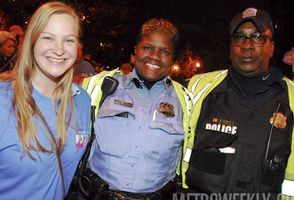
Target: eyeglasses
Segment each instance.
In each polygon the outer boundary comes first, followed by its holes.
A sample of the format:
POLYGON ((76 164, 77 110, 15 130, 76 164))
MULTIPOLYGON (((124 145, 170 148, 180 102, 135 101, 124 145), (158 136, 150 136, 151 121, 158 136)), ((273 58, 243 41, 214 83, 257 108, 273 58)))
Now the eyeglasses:
POLYGON ((238 46, 242 46, 246 41, 246 39, 249 39, 252 45, 257 47, 259 46, 263 46, 267 39, 269 39, 271 42, 272 38, 270 36, 263 34, 258 33, 247 36, 246 36, 242 34, 236 34, 231 37, 231 40, 234 45, 238 46))

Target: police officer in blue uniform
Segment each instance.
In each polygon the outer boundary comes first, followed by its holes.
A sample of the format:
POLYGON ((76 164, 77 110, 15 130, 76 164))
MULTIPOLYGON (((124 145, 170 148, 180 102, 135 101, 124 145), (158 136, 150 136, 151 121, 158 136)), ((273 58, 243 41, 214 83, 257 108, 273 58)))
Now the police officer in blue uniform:
MULTIPOLYGON (((156 200, 165 199, 171 199, 174 187, 173 182, 176 172, 176 168, 181 156, 182 144, 184 137, 184 130, 183 121, 187 121, 187 110, 185 105, 186 91, 180 84, 171 80, 168 75, 178 49, 179 36, 177 28, 167 20, 161 19, 151 19, 142 26, 136 41, 134 59, 134 70, 126 76, 118 71, 106 72, 104 76, 112 76, 118 80, 119 84, 114 94, 106 98, 98 112, 94 126, 96 135, 89 161, 90 168, 110 185, 109 199, 113 200, 126 199, 138 199, 143 200, 152 199, 156 200)), ((101 73, 84 81, 84 87, 91 95, 93 104, 97 104, 96 98, 95 85, 99 88, 101 73)))

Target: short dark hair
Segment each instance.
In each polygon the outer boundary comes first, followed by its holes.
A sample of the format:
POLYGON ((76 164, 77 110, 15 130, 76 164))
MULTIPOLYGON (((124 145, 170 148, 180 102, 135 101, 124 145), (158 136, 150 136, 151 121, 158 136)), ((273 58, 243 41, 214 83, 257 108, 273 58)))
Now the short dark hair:
POLYGON ((142 25, 140 30, 136 38, 136 45, 145 37, 152 33, 152 32, 156 31, 160 32, 165 33, 169 36, 172 42, 173 47, 174 57, 176 57, 178 52, 179 44, 179 33, 177 27, 169 21, 165 19, 156 19, 154 18, 147 21, 142 25))

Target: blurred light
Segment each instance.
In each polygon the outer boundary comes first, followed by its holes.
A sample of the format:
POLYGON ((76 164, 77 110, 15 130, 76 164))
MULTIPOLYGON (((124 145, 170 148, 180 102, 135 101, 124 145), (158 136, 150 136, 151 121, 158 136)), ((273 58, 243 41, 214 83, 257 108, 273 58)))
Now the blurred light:
POLYGON ((99 42, 98 45, 99 46, 103 48, 111 48, 112 46, 113 45, 109 42, 99 42))
POLYGON ((201 65, 199 61, 196 61, 196 65, 195 63, 196 68, 202 67, 201 66, 201 65))
POLYGON ((178 64, 174 64, 174 66, 173 64, 171 68, 172 70, 173 71, 179 71, 180 69, 179 65, 178 64))

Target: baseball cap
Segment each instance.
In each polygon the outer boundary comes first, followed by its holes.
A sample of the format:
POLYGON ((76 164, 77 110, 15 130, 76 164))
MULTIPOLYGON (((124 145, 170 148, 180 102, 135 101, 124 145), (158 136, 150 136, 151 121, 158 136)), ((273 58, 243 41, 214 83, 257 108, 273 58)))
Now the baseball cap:
POLYGON ((268 27, 270 29, 273 34, 274 32, 274 30, 270 14, 267 12, 263 10, 255 8, 247 8, 241 13, 240 13, 233 18, 230 24, 230 34, 233 35, 239 25, 246 21, 252 21, 256 27, 260 32, 264 32, 268 27))

